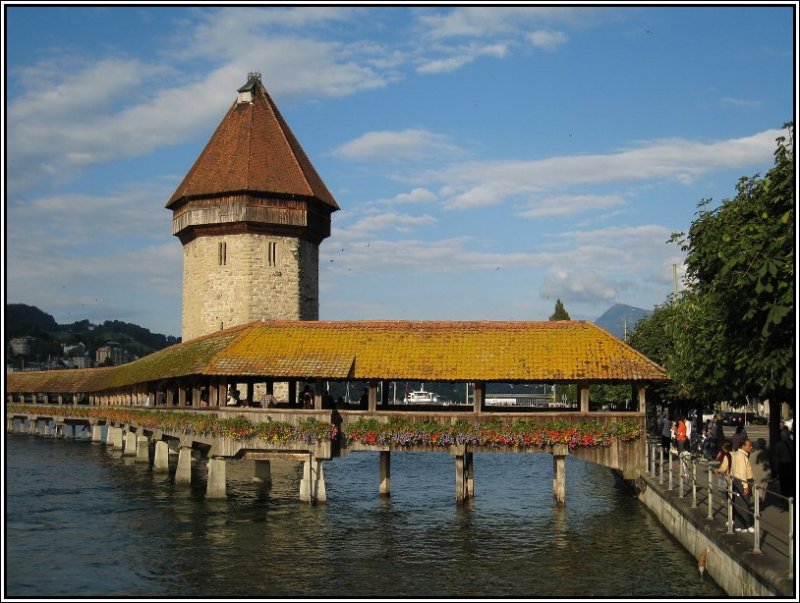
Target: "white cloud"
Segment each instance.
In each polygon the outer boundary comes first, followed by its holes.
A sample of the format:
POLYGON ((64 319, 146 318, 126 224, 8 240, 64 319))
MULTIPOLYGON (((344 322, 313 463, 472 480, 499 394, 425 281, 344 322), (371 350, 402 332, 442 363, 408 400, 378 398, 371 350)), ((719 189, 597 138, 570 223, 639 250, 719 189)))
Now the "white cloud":
POLYGON ((724 105, 743 108, 758 108, 763 105, 762 101, 757 100, 753 100, 739 99, 731 97, 725 97, 721 100, 724 105))
POLYGON ((456 47, 448 50, 451 56, 441 59, 425 60, 422 64, 417 67, 416 71, 421 74, 444 73, 454 71, 472 62, 478 58, 483 56, 487 56, 497 58, 504 58, 508 53, 508 47, 504 44, 498 43, 493 45, 483 46, 472 45, 456 47))
POLYGON ((417 72, 423 74, 431 74, 452 72, 475 60, 476 57, 471 55, 462 55, 458 56, 453 56, 443 59, 437 59, 431 60, 421 65, 417 68, 417 72))
POLYGON ((681 139, 658 140, 629 149, 607 154, 562 156, 530 161, 473 161, 453 164, 440 170, 432 170, 420 176, 419 180, 424 183, 435 182, 450 193, 448 207, 465 208, 501 203, 515 196, 553 189, 566 189, 574 186, 629 182, 659 179, 686 183, 715 170, 744 167, 763 163, 771 158, 777 137, 783 133, 779 130, 768 130, 749 136, 710 143, 681 139))
POLYGON ((545 280, 540 293, 542 297, 550 299, 560 298, 564 303, 571 302, 581 303, 594 302, 601 300, 607 302, 616 298, 619 292, 619 288, 612 280, 593 272, 575 272, 560 270, 548 276, 545 280))
POLYGON ((538 30, 529 34, 528 38, 535 47, 548 51, 552 51, 567 41, 567 37, 562 31, 556 31, 538 30))
POLYGON ((420 13, 418 23, 431 38, 442 39, 453 37, 484 37, 515 33, 531 24, 552 23, 561 23, 567 25, 577 25, 589 23, 595 20, 600 13, 593 9, 572 7, 564 8, 527 6, 529 7, 463 7, 436 13, 420 13))
POLYGON ((379 232, 387 230, 394 230, 404 232, 411 231, 425 226, 429 226, 437 223, 437 219, 430 215, 416 216, 394 213, 382 213, 363 218, 351 226, 348 230, 353 234, 365 236, 365 237, 376 236, 379 232))
POLYGON ((431 203, 437 200, 436 194, 425 188, 418 187, 406 193, 400 193, 390 198, 375 200, 375 205, 398 205, 424 203, 431 203))
POLYGON ((595 210, 603 210, 624 204, 623 198, 619 195, 562 195, 541 199, 532 200, 527 203, 527 209, 517 212, 517 216, 528 218, 545 218, 569 215, 577 213, 595 210))
POLYGON ((294 10, 267 9, 240 11, 214 11, 184 39, 178 57, 188 60, 208 59, 200 79, 181 72, 181 63, 147 63, 136 60, 98 57, 84 58, 73 56, 51 58, 14 72, 14 86, 23 92, 8 102, 8 156, 13 168, 7 179, 11 191, 20 191, 47 181, 64 182, 73 179, 88 166, 146 154, 160 147, 183 143, 218 121, 255 64, 263 67, 263 79, 272 96, 313 98, 321 96, 343 96, 387 85, 396 75, 383 76, 367 62, 381 59, 386 52, 380 45, 347 45, 335 42, 321 42, 310 37, 288 36, 283 29, 276 35, 256 26, 290 24, 295 27, 344 19, 348 13, 339 9, 314 9, 294 10))
POLYGON ((433 153, 452 153, 458 150, 449 140, 446 136, 435 134, 423 129, 408 129, 400 131, 381 131, 369 132, 334 149, 333 155, 347 159, 378 161, 405 159, 418 159, 423 158, 433 153))

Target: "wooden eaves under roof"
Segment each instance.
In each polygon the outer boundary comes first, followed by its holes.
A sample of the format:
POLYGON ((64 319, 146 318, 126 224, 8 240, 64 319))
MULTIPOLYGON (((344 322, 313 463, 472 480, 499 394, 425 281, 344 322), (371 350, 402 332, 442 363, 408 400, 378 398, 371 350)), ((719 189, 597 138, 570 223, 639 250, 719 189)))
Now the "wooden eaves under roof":
POLYGON ((486 321, 259 321, 240 325, 166 348, 135 361, 117 367, 7 374, 6 393, 51 392, 97 392, 141 383, 194 376, 261 377, 278 380, 311 378, 364 381, 379 380, 521 382, 543 383, 572 382, 664 381, 669 378, 665 370, 603 329, 587 321, 500 322, 486 321))

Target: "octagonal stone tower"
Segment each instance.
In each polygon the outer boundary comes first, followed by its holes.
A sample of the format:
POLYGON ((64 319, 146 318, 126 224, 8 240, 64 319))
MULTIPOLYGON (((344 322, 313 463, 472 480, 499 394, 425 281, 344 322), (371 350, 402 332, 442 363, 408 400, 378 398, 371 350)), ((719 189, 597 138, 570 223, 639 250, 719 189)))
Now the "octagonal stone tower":
POLYGON ((182 337, 184 341, 238 324, 261 319, 318 320, 319 295, 318 291, 319 243, 330 234, 330 215, 340 208, 311 163, 263 85, 259 73, 250 73, 246 84, 238 90, 238 96, 196 161, 166 205, 173 213, 173 234, 179 238, 184 248, 182 319, 182 337))

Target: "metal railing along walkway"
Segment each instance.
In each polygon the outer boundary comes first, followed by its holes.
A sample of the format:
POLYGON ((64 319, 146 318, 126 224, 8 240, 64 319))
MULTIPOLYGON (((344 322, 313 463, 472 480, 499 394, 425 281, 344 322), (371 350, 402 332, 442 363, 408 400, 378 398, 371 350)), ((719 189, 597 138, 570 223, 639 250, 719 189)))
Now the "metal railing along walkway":
POLYGON ((648 439, 647 472, 658 481, 658 485, 668 491, 677 492, 678 498, 686 500, 692 509, 706 509, 706 519, 723 527, 726 533, 751 541, 753 553, 765 555, 787 570, 789 579, 794 577, 795 528, 794 523, 794 498, 782 496, 777 490, 776 480, 771 480, 768 487, 757 484, 753 485, 749 515, 754 532, 734 532, 734 498, 733 481, 729 475, 718 475, 713 472, 719 463, 685 452, 680 456, 673 450, 666 454, 659 440, 648 439))

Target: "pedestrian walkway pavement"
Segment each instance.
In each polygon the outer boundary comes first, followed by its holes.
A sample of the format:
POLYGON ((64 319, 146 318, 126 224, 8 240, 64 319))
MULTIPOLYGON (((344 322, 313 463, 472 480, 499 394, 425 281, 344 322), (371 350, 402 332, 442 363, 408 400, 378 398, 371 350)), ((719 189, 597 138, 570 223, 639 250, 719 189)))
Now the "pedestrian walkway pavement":
POLYGON ((733 529, 732 511, 724 480, 709 471, 709 467, 714 468, 718 463, 695 457, 671 455, 671 462, 664 457, 663 475, 660 470, 659 463, 660 456, 657 452, 649 468, 648 485, 659 490, 662 496, 694 520, 718 546, 737 559, 775 589, 776 595, 795 596, 795 549, 793 500, 786 499, 779 494, 779 485, 775 479, 769 482, 757 508, 754 495, 751 504, 751 523, 758 527, 752 532, 738 532, 733 529), (672 467, 672 479, 668 473, 672 467), (709 474, 711 485, 709 489, 709 474))

